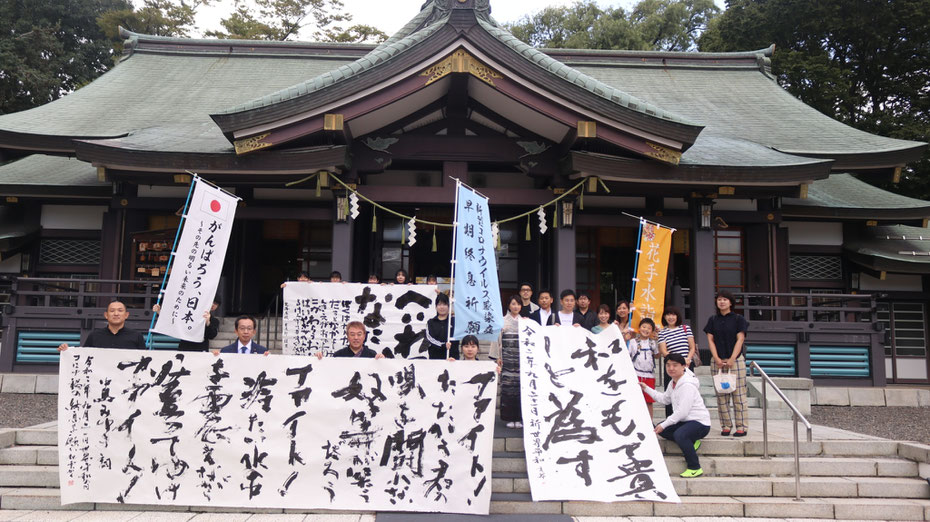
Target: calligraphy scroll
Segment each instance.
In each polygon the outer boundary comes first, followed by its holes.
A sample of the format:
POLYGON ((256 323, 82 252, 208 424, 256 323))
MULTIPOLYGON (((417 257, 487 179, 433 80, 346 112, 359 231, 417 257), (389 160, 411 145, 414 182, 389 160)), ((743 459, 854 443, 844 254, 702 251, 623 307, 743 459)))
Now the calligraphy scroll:
POLYGON ((637 259, 637 268, 633 286, 632 313, 632 324, 634 328, 638 328, 639 322, 644 318, 653 319, 658 325, 665 303, 666 285, 673 230, 648 222, 642 221, 640 238, 637 259))
POLYGON ((352 321, 361 321, 367 326, 366 346, 389 357, 410 358, 428 358, 428 353, 419 351, 425 335, 426 322, 435 315, 433 304, 437 294, 435 285, 372 285, 356 283, 326 283, 288 282, 284 290, 283 321, 283 354, 309 355, 321 351, 328 355, 347 346, 346 325, 352 321))
POLYGON ((62 352, 59 392, 59 467, 62 504, 82 502, 261 508, 284 508, 380 511, 387 510, 488 514, 490 501, 496 367, 488 362, 317 359, 308 357, 162 352, 84 348, 62 352))
POLYGON ((452 339, 460 339, 470 334, 484 340, 497 340, 503 321, 497 266, 491 228, 488 200, 463 184, 458 182, 456 217, 453 308, 456 319, 452 339))
POLYGON ((519 337, 524 445, 533 500, 583 500, 609 502, 638 500, 679 502, 668 473, 629 355, 623 347, 621 331, 614 325, 596 335, 582 328, 544 327, 529 319, 521 318, 519 337))
POLYGON ((152 331, 188 341, 203 342, 205 323, 203 314, 211 309, 222 271, 238 198, 204 182, 199 178, 195 178, 193 193, 190 199, 182 232, 177 243, 167 282, 163 290, 161 310, 152 331))

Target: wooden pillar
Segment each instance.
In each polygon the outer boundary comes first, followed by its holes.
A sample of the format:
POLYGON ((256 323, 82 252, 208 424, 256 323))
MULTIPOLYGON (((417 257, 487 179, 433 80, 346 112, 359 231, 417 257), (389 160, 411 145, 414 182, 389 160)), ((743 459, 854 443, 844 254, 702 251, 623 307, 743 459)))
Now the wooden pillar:
POLYGON ((709 352, 706 339, 702 332, 707 319, 715 312, 714 300, 715 290, 714 258, 715 254, 713 229, 701 229, 701 206, 699 201, 693 199, 690 203, 690 209, 692 217, 692 229, 690 237, 691 270, 690 277, 691 282, 690 297, 691 326, 696 335, 696 339, 703 353, 702 358, 706 362, 709 352))
POLYGON ((367 281, 368 274, 360 274, 356 277, 352 272, 354 247, 354 220, 348 219, 342 223, 333 218, 332 255, 332 271, 339 271, 342 275, 344 281, 367 281))
POLYGON ((551 231, 554 237, 553 268, 553 281, 554 285, 551 289, 554 301, 553 306, 557 311, 559 307, 558 302, 560 292, 567 289, 575 290, 576 284, 576 237, 575 228, 566 228, 561 226, 551 231))

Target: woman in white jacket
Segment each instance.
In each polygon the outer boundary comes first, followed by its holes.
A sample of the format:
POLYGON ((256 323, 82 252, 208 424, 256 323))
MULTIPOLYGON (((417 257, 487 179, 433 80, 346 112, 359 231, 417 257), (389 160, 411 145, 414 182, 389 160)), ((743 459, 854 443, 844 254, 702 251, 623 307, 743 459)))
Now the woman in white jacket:
POLYGON ((655 433, 678 444, 686 460, 687 469, 680 475, 685 478, 697 477, 703 474, 697 454, 701 441, 709 432, 711 423, 709 413, 700 394, 700 385, 696 376, 687 367, 685 359, 680 354, 670 353, 666 358, 666 370, 672 381, 664 392, 658 392, 640 382, 643 391, 651 396, 658 403, 672 405, 673 413, 664 421, 655 427, 655 433))

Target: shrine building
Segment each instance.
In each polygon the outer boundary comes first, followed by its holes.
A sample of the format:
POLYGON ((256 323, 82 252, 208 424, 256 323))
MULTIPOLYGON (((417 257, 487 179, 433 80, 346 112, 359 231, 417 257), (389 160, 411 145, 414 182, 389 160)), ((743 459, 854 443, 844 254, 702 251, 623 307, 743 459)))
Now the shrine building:
POLYGON ((740 294, 736 309, 752 322, 746 353, 773 373, 862 386, 930 382, 927 342, 930 202, 890 193, 873 184, 898 179, 904 166, 921 158, 927 144, 883 137, 854 129, 807 106, 779 86, 769 64, 775 48, 724 53, 536 49, 520 41, 490 16, 489 0, 429 0, 402 30, 380 45, 166 38, 123 31, 125 54, 113 69, 75 92, 40 107, 0 116, 0 284, 12 303, 4 308, 0 372, 56 371, 58 343, 100 325, 108 295, 137 294, 134 328, 147 329, 151 303, 164 274, 193 173, 241 197, 220 288, 225 314, 272 314, 281 283, 303 271, 321 280, 337 269, 348 281, 366 281, 372 272, 388 280, 401 267, 421 282, 429 273, 448 278, 452 229, 420 224, 414 246, 405 241, 407 221, 363 202, 355 219, 347 212, 347 186, 392 211, 438 223, 452 223, 455 180, 460 179, 489 197, 493 221, 502 221, 497 255, 502 298, 515 293, 522 281, 555 292, 570 288, 589 293, 595 306, 629 299, 639 222, 634 215, 675 228, 666 303, 683 305, 696 332, 714 311, 714 294, 722 288, 740 294), (503 221, 545 205, 545 233, 538 215, 503 221))

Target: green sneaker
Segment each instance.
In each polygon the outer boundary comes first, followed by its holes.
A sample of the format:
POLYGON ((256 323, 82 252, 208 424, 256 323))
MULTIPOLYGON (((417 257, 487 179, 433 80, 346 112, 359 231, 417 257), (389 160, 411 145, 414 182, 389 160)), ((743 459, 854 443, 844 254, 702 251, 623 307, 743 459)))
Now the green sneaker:
POLYGON ((680 476, 684 478, 694 478, 703 475, 703 470, 701 468, 694 470, 690 469, 686 469, 680 476))
POLYGON ((701 447, 702 443, 703 442, 699 439, 694 442, 694 450, 697 451, 701 447))

